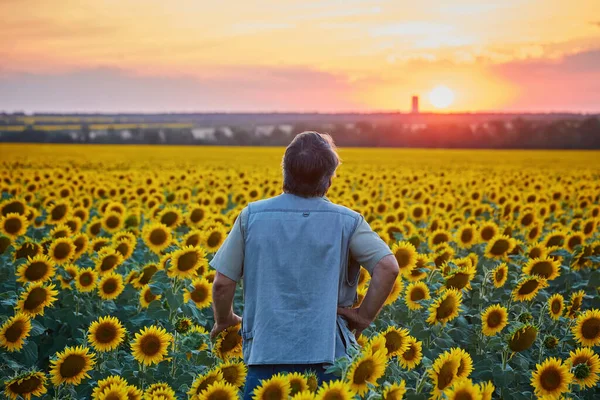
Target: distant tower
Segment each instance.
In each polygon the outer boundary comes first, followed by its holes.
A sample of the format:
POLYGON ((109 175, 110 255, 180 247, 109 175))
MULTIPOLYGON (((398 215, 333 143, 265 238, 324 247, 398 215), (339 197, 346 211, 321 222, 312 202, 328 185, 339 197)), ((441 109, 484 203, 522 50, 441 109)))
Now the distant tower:
POLYGON ((419 97, 417 96, 412 96, 412 104, 411 113, 416 114, 420 113, 419 112, 419 97))

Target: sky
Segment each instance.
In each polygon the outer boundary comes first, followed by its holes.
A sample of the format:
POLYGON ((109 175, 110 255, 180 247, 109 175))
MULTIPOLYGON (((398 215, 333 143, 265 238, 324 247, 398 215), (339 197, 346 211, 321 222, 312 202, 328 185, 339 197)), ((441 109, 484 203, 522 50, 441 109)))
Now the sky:
POLYGON ((435 87, 446 86, 454 93, 454 102, 445 111, 600 112, 600 1, 596 0, 369 0, 255 0, 249 1, 165 0, 0 0, 0 111, 53 112, 336 112, 409 111, 411 95, 419 95, 423 111, 436 111, 428 96, 435 87))

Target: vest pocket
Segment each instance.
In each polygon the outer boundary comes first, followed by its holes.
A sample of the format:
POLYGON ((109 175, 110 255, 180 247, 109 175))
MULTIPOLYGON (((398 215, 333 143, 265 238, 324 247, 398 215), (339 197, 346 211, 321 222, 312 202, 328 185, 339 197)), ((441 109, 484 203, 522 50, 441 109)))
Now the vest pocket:
POLYGON ((353 346, 358 347, 358 342, 357 342, 354 334, 349 330, 348 323, 344 317, 337 315, 337 321, 338 327, 342 335, 342 339, 347 355, 348 353, 348 347, 353 346))
POLYGON ((243 331, 243 329, 241 333, 242 339, 242 348, 243 360, 246 360, 246 362, 250 359, 252 342, 253 336, 253 331, 243 331))

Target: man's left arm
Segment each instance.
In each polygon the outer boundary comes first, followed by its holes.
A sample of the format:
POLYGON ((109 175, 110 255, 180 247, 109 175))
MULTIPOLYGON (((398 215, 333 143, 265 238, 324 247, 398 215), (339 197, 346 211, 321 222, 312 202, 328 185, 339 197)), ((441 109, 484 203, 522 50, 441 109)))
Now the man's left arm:
POLYGON ((241 318, 233 312, 233 301, 237 282, 241 279, 243 270, 244 250, 244 241, 242 233, 241 222, 243 211, 236 220, 229 234, 224 242, 211 261, 210 265, 217 270, 212 288, 213 304, 213 309, 215 324, 211 332, 211 337, 214 337, 227 328, 241 322, 241 318))

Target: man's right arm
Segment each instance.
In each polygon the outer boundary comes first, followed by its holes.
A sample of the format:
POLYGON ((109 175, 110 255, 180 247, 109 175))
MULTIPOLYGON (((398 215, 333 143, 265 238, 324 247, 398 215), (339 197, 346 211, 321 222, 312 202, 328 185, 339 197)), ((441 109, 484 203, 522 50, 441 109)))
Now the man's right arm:
POLYGON ((364 299, 359 308, 339 308, 338 313, 347 319, 351 330, 355 330, 355 336, 358 338, 364 329, 365 329, 374 321, 392 290, 396 279, 399 273, 399 267, 395 257, 391 254, 381 259, 374 268, 369 287, 364 299))

